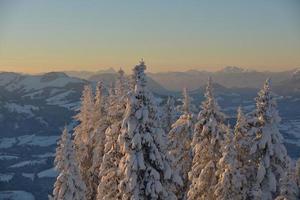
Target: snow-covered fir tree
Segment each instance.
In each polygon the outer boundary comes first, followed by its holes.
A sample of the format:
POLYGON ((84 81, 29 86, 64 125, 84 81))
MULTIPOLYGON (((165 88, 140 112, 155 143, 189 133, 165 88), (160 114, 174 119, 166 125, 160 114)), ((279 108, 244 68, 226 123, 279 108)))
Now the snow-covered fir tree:
POLYGON ((254 125, 257 130, 256 131, 255 139, 250 152, 253 156, 253 162, 255 162, 257 171, 256 175, 256 179, 254 184, 258 187, 260 191, 255 191, 255 195, 260 194, 263 196, 257 197, 259 199, 270 200, 274 198, 279 195, 280 190, 279 185, 279 181, 283 176, 285 171, 287 171, 287 153, 285 148, 283 144, 283 139, 279 131, 278 126, 280 119, 278 112, 276 108, 276 104, 274 96, 271 91, 270 86, 269 80, 267 80, 259 93, 256 99, 256 108, 255 117, 256 121, 254 125))
POLYGON ((126 80, 124 76, 124 72, 120 69, 118 78, 116 84, 115 92, 110 92, 108 100, 108 105, 109 105, 107 114, 108 116, 107 120, 110 125, 105 132, 105 145, 104 154, 99 173, 99 177, 100 181, 98 188, 97 200, 113 200, 120 199, 121 195, 118 189, 118 187, 121 177, 119 171, 119 163, 122 156, 118 142, 118 138, 121 132, 121 128, 123 117, 125 111, 126 105, 126 97, 128 89, 126 84, 126 80))
POLYGON ((107 106, 106 98, 104 94, 104 87, 102 82, 98 82, 96 89, 96 93, 94 101, 95 106, 94 107, 93 129, 92 133, 90 137, 90 141, 88 145, 90 156, 92 160, 92 164, 87 172, 89 180, 88 184, 89 192, 87 195, 88 199, 95 199, 97 195, 97 189, 100 181, 98 175, 100 166, 101 166, 104 153, 105 143, 105 131, 108 126, 106 106, 107 106))
POLYGON ((188 93, 188 92, 187 88, 183 88, 183 97, 181 101, 182 101, 182 105, 178 106, 177 109, 182 112, 180 113, 185 113, 186 110, 190 110, 188 111, 192 114, 198 112, 198 110, 194 104, 192 104, 193 99, 188 93))
POLYGON ((126 76, 124 71, 121 69, 119 69, 118 74, 118 75, 115 86, 115 92, 118 97, 120 101, 124 101, 127 96, 127 92, 128 93, 130 89, 129 85, 129 81, 126 76))
POLYGON ((174 97, 169 96, 166 103, 163 108, 162 111, 162 125, 164 129, 164 130, 167 134, 170 130, 172 125, 175 121, 176 116, 175 103, 174 97))
POLYGON ((198 118, 198 122, 196 123, 192 143, 193 155, 193 159, 191 171, 189 173, 189 177, 190 183, 189 190, 187 195, 189 200, 200 200, 215 199, 214 193, 215 187, 218 182, 219 177, 216 176, 217 164, 222 156, 222 152, 221 148, 223 144, 227 126, 224 123, 225 119, 225 115, 221 112, 219 107, 214 97, 211 78, 209 79, 205 94, 206 99, 202 104, 202 109, 199 114, 198 118))
POLYGON ((244 179, 241 183, 242 185, 241 187, 242 193, 249 197, 252 189, 252 183, 255 181, 254 176, 256 168, 255 169, 255 164, 252 160, 252 158, 250 154, 250 151, 253 139, 255 135, 255 130, 248 119, 244 114, 241 107, 239 107, 237 113, 237 119, 236 124, 234 128, 234 136, 233 140, 236 150, 238 166, 242 175, 242 176, 246 177, 246 182, 244 179))
POLYGON ((225 144, 222 147, 222 157, 218 163, 218 169, 216 173, 219 179, 214 192, 216 200, 247 200, 247 195, 243 190, 243 186, 246 181, 246 177, 242 174, 239 162, 237 159, 237 152, 234 144, 232 131, 229 126, 227 129, 225 144))
POLYGON ((180 179, 175 179, 176 186, 175 191, 176 195, 181 199, 185 199, 186 192, 188 184, 188 173, 190 170, 192 162, 191 144, 193 132, 193 124, 192 115, 189 104, 190 104, 189 100, 190 98, 185 88, 183 94, 183 113, 175 123, 173 124, 168 136, 169 137, 168 152, 172 161, 172 165, 171 165, 174 175, 174 177, 179 176, 180 179))
POLYGON ((56 155, 55 160, 56 169, 59 173, 56 181, 54 185, 53 196, 50 197, 50 199, 57 200, 85 200, 85 190, 86 188, 84 183, 81 178, 81 177, 75 156, 73 145, 71 138, 66 128, 65 128, 62 135, 61 139, 58 144, 56 151, 56 155))
POLYGON ((288 159, 288 167, 287 171, 285 171, 279 182, 280 186, 280 195, 275 199, 278 200, 298 200, 299 198, 299 191, 295 174, 295 170, 294 170, 292 165, 290 159, 288 159))
POLYGON ((91 199, 90 196, 93 192, 92 187, 91 176, 89 170, 92 165, 93 161, 92 156, 92 148, 91 148, 94 129, 94 100, 92 91, 91 86, 85 86, 83 92, 81 99, 81 103, 80 112, 74 117, 79 123, 74 129, 74 141, 76 153, 76 158, 78 161, 81 175, 87 187, 86 192, 88 196, 87 199, 91 199))
POLYGON ((147 89, 146 84, 146 76, 144 72, 146 67, 142 60, 139 65, 135 66, 134 71, 135 89, 128 99, 126 110, 119 139, 121 151, 124 155, 121 160, 119 168, 122 175, 123 176, 119 185, 120 191, 124 200, 157 199, 177 199, 164 184, 166 180, 171 178, 172 171, 163 152, 166 147, 164 139, 163 140, 164 133, 163 129, 159 126, 157 111, 152 95, 147 89))

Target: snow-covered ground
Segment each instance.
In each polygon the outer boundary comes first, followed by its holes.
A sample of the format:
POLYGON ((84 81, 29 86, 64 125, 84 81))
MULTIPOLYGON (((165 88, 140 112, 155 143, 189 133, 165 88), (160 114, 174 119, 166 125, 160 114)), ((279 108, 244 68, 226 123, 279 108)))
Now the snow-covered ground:
POLYGON ((17 138, 18 140, 19 141, 17 145, 22 146, 26 145, 33 146, 39 146, 44 147, 48 146, 55 145, 59 137, 60 136, 43 136, 29 135, 25 135, 17 138))
POLYGON ((28 135, 24 135, 24 136, 8 138, 0 138, 0 149, 4 149, 13 147, 14 146, 36 146, 45 147, 49 146, 54 145, 56 144, 58 139, 59 139, 59 136, 46 136, 28 135))
POLYGON ((0 160, 15 160, 19 158, 18 156, 10 155, 0 155, 0 160))
POLYGON ((8 182, 13 178, 14 174, 15 173, 0 173, 0 182, 8 182))
POLYGON ((55 157, 55 153, 49 152, 47 152, 47 153, 35 155, 32 155, 32 157, 40 158, 44 158, 55 157))
POLYGON ((42 171, 36 175, 40 178, 53 178, 57 177, 58 173, 55 169, 56 168, 52 168, 42 171))
POLYGON ((51 97, 52 98, 48 98, 46 101, 48 105, 57 105, 63 107, 69 108, 68 105, 69 103, 67 99, 67 96, 75 92, 76 91, 70 90, 65 92, 64 92, 51 97))
POLYGON ((9 168, 17 168, 27 166, 31 166, 36 165, 45 164, 47 160, 46 159, 43 159, 39 160, 29 160, 20 162, 10 166, 9 168))
POLYGON ((19 114, 26 114, 28 118, 30 118, 34 116, 33 111, 38 111, 39 109, 39 107, 31 105, 21 105, 14 103, 7 103, 3 106, 5 107, 9 110, 8 111, 19 114))
POLYGON ((32 173, 22 173, 22 177, 23 176, 32 180, 33 182, 34 178, 34 174, 32 173))
POLYGON ((16 138, 12 137, 14 138, 0 138, 0 149, 10 148, 11 147, 17 142, 16 138))
POLYGON ((0 191, 0 199, 5 200, 35 200, 35 198, 31 193, 24 191, 0 191))
POLYGON ((11 83, 5 87, 9 91, 13 91, 21 89, 26 92, 34 91, 35 90, 39 90, 47 87, 60 88, 65 87, 67 84, 72 83, 82 83, 83 81, 77 78, 69 77, 62 73, 46 73, 48 74, 40 75, 25 75, 21 76, 20 74, 13 74, 10 76, 5 77, 5 74, 1 74, 0 81, 1 85, 5 85, 9 83, 11 83))
POLYGON ((285 142, 288 143, 296 145, 300 148, 300 120, 290 120, 285 122, 280 125, 280 130, 285 132, 289 134, 288 137, 285 137, 285 142))

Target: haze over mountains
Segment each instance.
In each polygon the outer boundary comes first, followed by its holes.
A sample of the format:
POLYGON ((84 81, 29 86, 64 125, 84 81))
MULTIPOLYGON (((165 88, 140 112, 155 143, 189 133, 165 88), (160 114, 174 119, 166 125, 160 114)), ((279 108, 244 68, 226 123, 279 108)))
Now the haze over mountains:
MULTIPOLYGON (((300 83, 299 79, 300 75, 300 68, 295 68, 294 70, 290 70, 278 72, 249 70, 238 67, 233 66, 229 66, 215 72, 192 70, 187 71, 183 72, 172 72, 148 73, 150 80, 150 87, 157 88, 159 87, 157 83, 162 87, 167 90, 176 92, 181 91, 183 87, 187 87, 190 90, 195 90, 206 83, 208 77, 211 76, 214 82, 226 87, 231 88, 260 88, 262 83, 268 78, 272 79, 273 86, 280 88, 283 85, 287 85, 292 84, 296 86, 300 83)), ((82 78, 91 81, 95 81, 102 80, 109 84, 115 80, 115 71, 113 68, 109 68, 109 69, 96 72, 70 72, 66 71, 65 73, 71 76, 82 78)), ((164 94, 166 92, 160 87, 164 94)), ((296 91, 300 88, 298 87, 295 91, 296 91)))

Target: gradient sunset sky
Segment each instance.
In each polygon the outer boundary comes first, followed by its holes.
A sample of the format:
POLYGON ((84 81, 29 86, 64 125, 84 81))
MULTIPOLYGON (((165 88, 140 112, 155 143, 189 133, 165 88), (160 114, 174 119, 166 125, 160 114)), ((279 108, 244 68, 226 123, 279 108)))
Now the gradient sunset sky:
POLYGON ((105 0, 0 0, 0 71, 18 71, 36 73, 45 71, 84 70, 94 71, 112 67, 116 68, 123 67, 127 72, 137 63, 140 58, 144 58, 151 72, 168 71, 184 71, 189 69, 208 70, 213 71, 229 65, 252 69, 276 71, 300 67, 300 0, 294 0, 146 0, 105 0))

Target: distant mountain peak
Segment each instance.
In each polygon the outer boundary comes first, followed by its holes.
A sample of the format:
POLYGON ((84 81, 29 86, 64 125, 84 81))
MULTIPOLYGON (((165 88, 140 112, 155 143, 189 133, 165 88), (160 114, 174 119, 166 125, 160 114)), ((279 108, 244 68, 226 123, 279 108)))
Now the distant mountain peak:
POLYGON ((99 70, 95 73, 99 74, 97 73, 116 73, 116 70, 114 68, 110 67, 110 68, 102 70, 99 70))
POLYGON ((42 75, 41 81, 43 82, 46 82, 55 80, 59 78, 65 78, 69 76, 66 73, 62 72, 47 72, 49 73, 44 73, 46 74, 42 75))
POLYGON ((224 68, 220 70, 220 72, 227 73, 240 73, 245 72, 245 69, 235 66, 228 66, 224 67, 224 68))
POLYGON ((295 78, 300 78, 300 68, 298 68, 294 70, 292 74, 292 77, 295 78))

